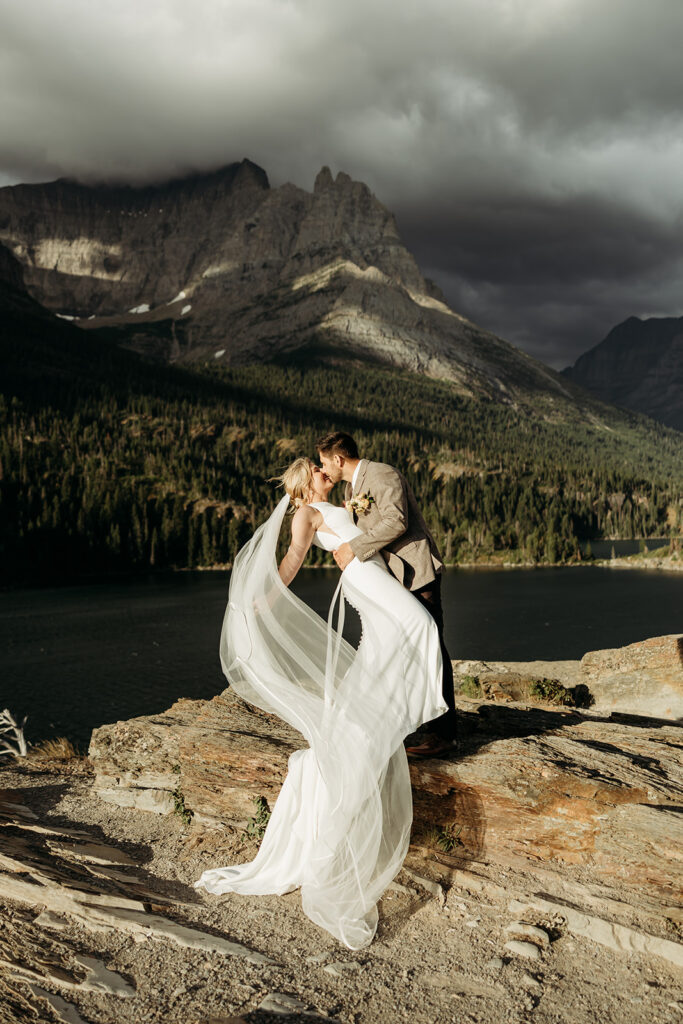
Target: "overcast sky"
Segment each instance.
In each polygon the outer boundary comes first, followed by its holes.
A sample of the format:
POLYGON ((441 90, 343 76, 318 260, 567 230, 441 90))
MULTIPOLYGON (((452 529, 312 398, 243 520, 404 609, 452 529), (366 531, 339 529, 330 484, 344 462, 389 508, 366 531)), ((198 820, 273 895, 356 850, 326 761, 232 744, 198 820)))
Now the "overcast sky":
POLYGON ((153 181, 192 169, 211 169, 247 156, 265 168, 273 186, 288 180, 309 189, 323 163, 363 180, 397 216, 402 234, 426 274, 439 282, 453 308, 558 368, 572 361, 626 316, 681 316, 683 307, 683 0, 420 0, 127 0, 0 0, 0 184, 78 176, 82 180, 153 181))

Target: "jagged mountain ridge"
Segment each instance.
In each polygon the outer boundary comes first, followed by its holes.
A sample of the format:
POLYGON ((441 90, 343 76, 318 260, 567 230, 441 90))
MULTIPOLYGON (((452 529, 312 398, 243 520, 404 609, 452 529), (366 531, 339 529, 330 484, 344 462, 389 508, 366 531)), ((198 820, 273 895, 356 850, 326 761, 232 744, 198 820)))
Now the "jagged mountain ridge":
POLYGON ((238 363, 265 359, 311 343, 329 345, 350 355, 359 355, 452 381, 462 393, 513 401, 543 394, 564 405, 581 395, 555 372, 449 309, 437 288, 424 279, 399 235, 394 217, 363 184, 323 167, 312 194, 289 183, 273 190, 264 171, 248 160, 211 172, 155 186, 89 186, 66 181, 0 188, 0 240, 21 264, 27 292, 47 310, 73 319, 81 328, 109 327, 127 347, 168 360, 238 363))
POLYGON ((574 365, 562 371, 566 377, 595 394, 604 401, 640 412, 679 430, 683 430, 683 318, 650 318, 644 321, 634 315, 613 328, 602 342, 581 356, 574 365))

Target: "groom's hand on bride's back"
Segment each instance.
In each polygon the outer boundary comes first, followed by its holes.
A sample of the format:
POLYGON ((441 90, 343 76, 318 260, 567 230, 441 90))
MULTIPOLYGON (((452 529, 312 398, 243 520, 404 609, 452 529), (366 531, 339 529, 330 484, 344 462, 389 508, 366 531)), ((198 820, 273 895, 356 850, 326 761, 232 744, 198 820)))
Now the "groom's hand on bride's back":
POLYGON ((344 542, 337 549, 333 551, 334 558, 339 568, 343 571, 354 558, 355 556, 348 542, 344 542))

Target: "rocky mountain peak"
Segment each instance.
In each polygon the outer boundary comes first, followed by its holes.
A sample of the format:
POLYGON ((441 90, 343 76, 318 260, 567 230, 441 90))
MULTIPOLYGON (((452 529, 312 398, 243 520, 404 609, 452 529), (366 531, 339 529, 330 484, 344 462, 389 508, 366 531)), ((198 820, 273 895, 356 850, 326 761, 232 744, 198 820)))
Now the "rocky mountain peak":
POLYGON ((581 356, 574 365, 564 370, 564 375, 597 395, 606 401, 642 412, 679 430, 683 430, 683 318, 649 318, 645 320, 631 316, 611 330, 602 342, 581 356))
POLYGON ((265 170, 246 159, 211 172, 191 174, 156 185, 90 185, 64 181, 0 189, 0 240, 21 265, 26 289, 44 308, 86 330, 96 327, 116 328, 123 343, 151 355, 175 361, 249 362, 312 344, 451 380, 467 394, 481 393, 511 401, 519 391, 545 389, 564 399, 568 392, 558 375, 448 308, 441 292, 425 279, 400 237, 395 218, 365 185, 341 171, 334 177, 326 165, 318 173, 312 193, 290 184, 272 189, 265 170))
POLYGON ((319 171, 314 184, 314 194, 318 194, 327 189, 333 187, 334 183, 334 179, 329 167, 325 165, 319 171))
POLYGON ((315 180, 314 189, 314 194, 317 195, 329 189, 335 189, 340 190, 355 187, 368 193, 370 191, 364 183, 354 181, 349 174, 343 171, 338 172, 336 178, 332 175, 329 167, 325 165, 320 170, 315 180))

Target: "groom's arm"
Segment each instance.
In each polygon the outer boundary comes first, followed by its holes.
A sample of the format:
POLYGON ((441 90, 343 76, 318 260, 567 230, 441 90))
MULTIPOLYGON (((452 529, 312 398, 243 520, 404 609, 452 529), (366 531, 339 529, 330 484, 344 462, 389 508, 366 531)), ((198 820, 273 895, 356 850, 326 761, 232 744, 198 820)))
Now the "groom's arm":
POLYGON ((406 531, 408 522, 408 513, 405 493, 401 478, 393 468, 387 467, 373 474, 373 479, 367 488, 375 500, 375 515, 380 517, 372 527, 350 541, 349 546, 354 556, 363 561, 370 559, 388 544, 400 537, 406 531))

